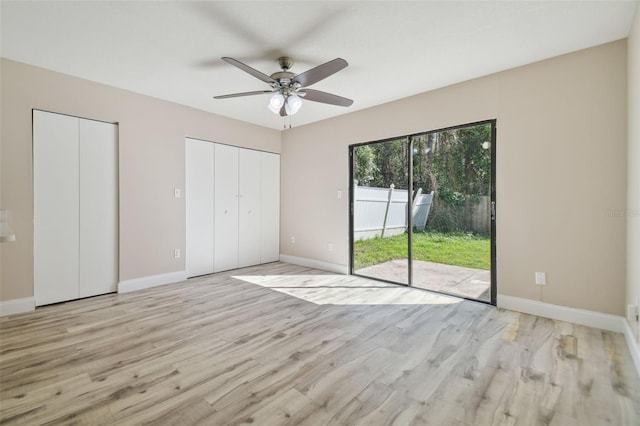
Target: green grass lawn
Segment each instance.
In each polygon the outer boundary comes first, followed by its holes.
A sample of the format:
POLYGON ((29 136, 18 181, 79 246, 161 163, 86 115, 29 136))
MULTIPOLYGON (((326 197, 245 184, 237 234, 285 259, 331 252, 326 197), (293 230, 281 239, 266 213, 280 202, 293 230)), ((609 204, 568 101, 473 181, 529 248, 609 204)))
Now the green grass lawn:
MULTIPOLYGON (((413 252, 414 259, 432 262, 488 270, 490 269, 490 238, 464 234, 422 233, 414 233, 413 252)), ((385 238, 375 238, 367 240, 356 241, 354 249, 355 270, 395 259, 407 259, 407 234, 385 238)))

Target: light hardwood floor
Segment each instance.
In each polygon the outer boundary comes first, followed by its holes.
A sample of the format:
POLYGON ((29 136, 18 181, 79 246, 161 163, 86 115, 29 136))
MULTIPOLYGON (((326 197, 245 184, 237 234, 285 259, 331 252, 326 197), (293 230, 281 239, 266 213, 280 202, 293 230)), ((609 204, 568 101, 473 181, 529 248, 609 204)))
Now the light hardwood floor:
POLYGON ((260 425, 531 425, 583 426, 588 425, 640 425, 640 384, 622 335, 508 311, 481 304, 349 276, 336 275, 280 263, 222 273, 132 293, 108 295, 41 308, 35 312, 0 318, 0 424, 65 424, 260 425))

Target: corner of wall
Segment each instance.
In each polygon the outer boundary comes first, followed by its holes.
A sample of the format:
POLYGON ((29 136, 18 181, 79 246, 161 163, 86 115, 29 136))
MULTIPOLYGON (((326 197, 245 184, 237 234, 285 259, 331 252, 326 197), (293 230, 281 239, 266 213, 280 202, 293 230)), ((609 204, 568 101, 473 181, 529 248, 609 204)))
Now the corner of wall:
MULTIPOLYGON (((640 82, 637 77, 640 73, 640 7, 636 6, 635 16, 627 43, 627 60, 628 68, 627 72, 628 86, 628 136, 627 201, 626 217, 627 233, 627 253, 626 304, 639 308, 640 302, 640 266, 637 261, 640 256, 640 124, 637 119, 640 114, 640 82)), ((626 319, 629 329, 629 333, 635 340, 636 344, 640 343, 640 324, 628 315, 626 319)))

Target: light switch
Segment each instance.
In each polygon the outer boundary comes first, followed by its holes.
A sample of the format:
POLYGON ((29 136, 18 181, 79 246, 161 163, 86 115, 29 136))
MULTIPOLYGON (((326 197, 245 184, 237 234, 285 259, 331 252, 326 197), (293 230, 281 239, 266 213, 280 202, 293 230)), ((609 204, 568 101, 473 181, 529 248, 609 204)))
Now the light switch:
POLYGON ((342 190, 337 190, 337 198, 340 199, 342 198, 342 190))
POLYGON ((181 189, 177 187, 175 187, 174 190, 174 198, 181 198, 181 189))

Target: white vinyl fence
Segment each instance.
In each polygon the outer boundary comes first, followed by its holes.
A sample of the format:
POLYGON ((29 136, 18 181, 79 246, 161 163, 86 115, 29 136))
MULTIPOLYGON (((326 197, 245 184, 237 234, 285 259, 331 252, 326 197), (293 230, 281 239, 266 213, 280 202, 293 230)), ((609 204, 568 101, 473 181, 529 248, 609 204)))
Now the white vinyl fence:
MULTIPOLYGON (((359 240, 373 238, 377 236, 387 237, 404 233, 407 229, 408 191, 394 188, 393 184, 388 188, 382 188, 355 186, 354 221, 354 239, 359 240)), ((413 219, 413 225, 416 229, 421 230, 425 229, 434 193, 422 194, 422 190, 418 189, 413 199, 412 205, 413 219)))

